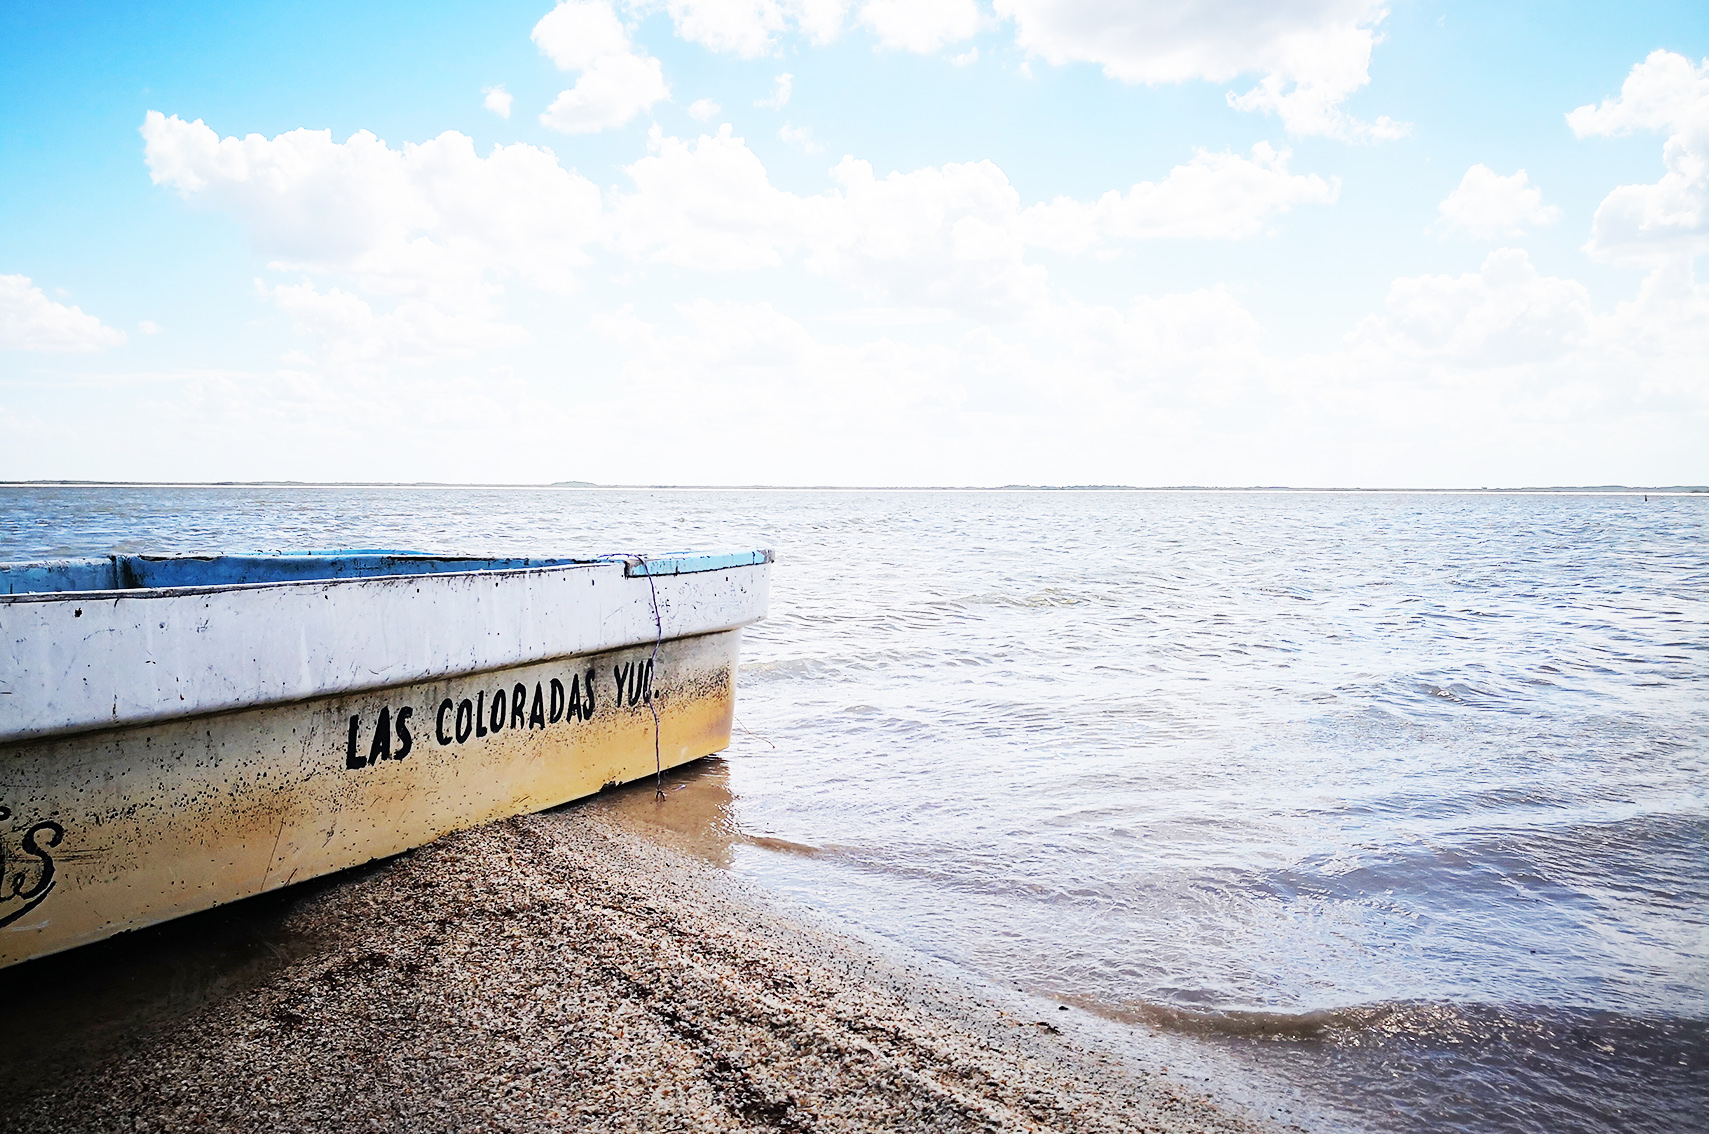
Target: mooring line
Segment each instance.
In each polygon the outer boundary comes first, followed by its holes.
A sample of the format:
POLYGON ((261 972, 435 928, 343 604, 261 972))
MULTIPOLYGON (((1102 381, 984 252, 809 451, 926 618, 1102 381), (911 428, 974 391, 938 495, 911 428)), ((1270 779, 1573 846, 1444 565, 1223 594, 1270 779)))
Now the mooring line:
MULTIPOLYGON (((650 591, 652 610, 655 622, 656 635, 651 658, 649 662, 649 676, 657 677, 657 660, 662 641, 662 618, 657 597, 656 580, 649 567, 647 556, 641 553, 609 553, 593 557, 597 561, 633 559, 645 568, 650 591)), ((652 714, 655 728, 655 781, 656 801, 663 801, 667 798, 662 786, 661 719, 650 679, 644 685, 646 701, 652 714)))
POLYGON ((652 682, 657 675, 657 660, 662 641, 662 619, 658 603, 655 577, 648 566, 645 555, 636 556, 647 572, 656 630, 656 636, 645 685, 645 696, 653 717, 655 728, 655 775, 656 801, 663 801, 667 798, 662 786, 661 724, 652 682))
POLYGON ((750 730, 744 725, 742 725, 738 718, 732 712, 732 720, 734 724, 749 736, 763 741, 775 750, 776 745, 767 738, 750 730))

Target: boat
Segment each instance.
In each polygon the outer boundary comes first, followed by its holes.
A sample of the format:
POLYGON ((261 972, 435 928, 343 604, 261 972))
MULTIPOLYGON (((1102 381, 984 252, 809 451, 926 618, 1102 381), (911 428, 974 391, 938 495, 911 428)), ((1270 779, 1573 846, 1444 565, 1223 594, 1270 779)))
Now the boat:
POLYGON ((128 556, 0 564, 0 967, 28 960, 399 853, 459 829, 572 801, 704 757, 729 745, 741 629, 765 615, 772 555, 768 550, 556 558, 455 557, 384 549, 293 554, 128 556))

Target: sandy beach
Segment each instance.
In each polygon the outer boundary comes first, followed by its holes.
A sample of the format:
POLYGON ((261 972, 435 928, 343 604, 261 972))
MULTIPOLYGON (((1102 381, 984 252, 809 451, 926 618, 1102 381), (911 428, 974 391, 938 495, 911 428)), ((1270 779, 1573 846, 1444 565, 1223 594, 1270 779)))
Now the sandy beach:
POLYGON ((1264 1128, 1156 1071, 1138 1070, 1051 1022, 1018 1014, 836 932, 747 887, 718 864, 740 836, 721 825, 716 775, 696 787, 691 772, 660 805, 648 787, 453 834, 419 850, 241 908, 13 970, 0 977, 14 1022, 0 1057, 11 1069, 0 1128, 8 1131, 319 1130, 879 1130, 1246 1131, 1264 1128))

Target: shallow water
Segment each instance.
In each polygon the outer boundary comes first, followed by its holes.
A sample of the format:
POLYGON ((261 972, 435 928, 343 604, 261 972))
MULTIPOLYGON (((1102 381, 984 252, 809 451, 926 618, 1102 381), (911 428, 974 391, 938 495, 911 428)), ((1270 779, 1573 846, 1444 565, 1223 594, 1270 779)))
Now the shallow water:
POLYGON ((729 754, 730 867, 888 938, 997 982, 1079 1006, 1135 1033, 1190 1037, 1219 1074, 1247 1074, 1254 1097, 1284 1096, 1310 1124, 1353 1128, 1505 1131, 1698 1130, 1709 1103, 1709 498, 1545 495, 101 488, 0 490, 0 560, 122 551, 406 547, 440 551, 553 554, 729 545, 775 547, 772 616, 746 637, 737 740, 729 754))

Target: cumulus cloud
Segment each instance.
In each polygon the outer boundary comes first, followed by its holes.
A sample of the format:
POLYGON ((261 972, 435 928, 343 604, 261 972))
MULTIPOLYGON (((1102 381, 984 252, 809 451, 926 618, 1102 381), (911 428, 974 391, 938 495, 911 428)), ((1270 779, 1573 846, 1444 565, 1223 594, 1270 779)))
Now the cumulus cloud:
POLYGON ((773 187, 763 163, 726 124, 714 135, 703 135, 691 142, 665 135, 656 126, 649 134, 649 155, 625 168, 634 190, 616 195, 611 203, 612 231, 621 250, 636 260, 711 270, 738 270, 779 265, 815 225, 824 202, 791 194, 773 187))
POLYGON ((1481 163, 1469 168, 1459 184, 1438 206, 1439 222, 1445 231, 1458 231, 1477 239, 1495 239, 1519 235, 1528 228, 1553 224, 1561 218, 1559 207, 1542 205, 1541 189, 1529 185, 1526 171, 1522 169, 1505 178, 1481 163))
POLYGON ((1065 198, 1031 207, 1025 215, 1030 244, 1076 253, 1117 241, 1160 238, 1243 239, 1255 236, 1279 215, 1299 205, 1334 203, 1339 193, 1339 179, 1289 172, 1290 152, 1259 142, 1248 157, 1226 152, 1199 151, 1189 163, 1173 168, 1163 181, 1138 183, 1124 193, 1112 190, 1092 203, 1065 198))
MULTIPOLYGON (((1347 98, 1368 84, 1371 55, 1387 12, 1386 0, 1204 0, 1186 5, 1150 0, 994 0, 995 16, 1012 23, 1017 46, 1057 65, 1080 62, 1100 65, 1111 77, 1129 83, 1230 82, 1246 75, 1258 78, 1247 90, 1228 93, 1229 104, 1239 110, 1277 114, 1290 134, 1377 142, 1406 135, 1411 126, 1383 117, 1364 122, 1342 109, 1347 98)), ((850 11, 884 48, 928 54, 976 35, 986 20, 975 0, 771 0, 663 0, 679 36, 716 51, 753 59, 778 53, 782 38, 794 30, 814 43, 828 43, 840 34, 850 11)), ((952 57, 951 63, 965 66, 978 58, 976 48, 952 57)), ((645 11, 657 0, 632 0, 632 7, 645 11)), ((1025 60, 1020 73, 1031 75, 1025 60)))
POLYGON ((544 126, 567 133, 591 133, 626 124, 652 105, 670 97, 659 61, 633 49, 628 34, 609 0, 564 0, 535 25, 530 38, 561 69, 582 71, 573 88, 561 92, 539 119, 544 126))
POLYGON ((1026 263, 1020 197, 1000 168, 991 162, 955 163, 877 177, 868 162, 845 158, 831 171, 836 190, 824 198, 829 216, 812 237, 805 263, 809 270, 850 283, 868 298, 976 312, 1036 306, 1048 297, 1044 268, 1026 263))
POLYGON ((391 363, 420 363, 448 357, 466 357, 480 350, 514 346, 529 339, 525 330, 469 310, 447 310, 420 300, 404 300, 395 304, 391 311, 377 313, 365 299, 335 287, 323 292, 309 283, 268 288, 261 284, 261 294, 292 320, 294 333, 316 344, 316 362, 344 373, 391 363))
POLYGON ((786 121, 778 133, 778 138, 788 144, 796 146, 809 155, 822 153, 825 147, 813 138, 811 129, 807 127, 797 127, 786 121))
POLYGON ((1489 254, 1478 273, 1400 278, 1391 285, 1384 315, 1371 317, 1362 324, 1357 337, 1382 344, 1397 355, 1451 359, 1463 363, 1498 365, 1554 359, 1581 345, 1591 326, 1592 304, 1588 290, 1575 280, 1540 275, 1524 250, 1505 248, 1489 254))
MULTIPOLYGON (((681 38, 714 51, 723 51, 749 60, 778 51, 778 36, 793 28, 811 43, 829 43, 840 35, 849 9, 848 0, 665 0, 665 7, 681 38)), ((654 5, 644 0, 633 6, 643 10, 654 5)))
POLYGON ((1650 280, 1637 299, 1598 312, 1579 283, 1538 273, 1521 250, 1494 253, 1472 274, 1396 279, 1385 306, 1329 353, 1293 357, 1274 352, 1259 321, 1225 288, 1142 296, 1114 305, 1047 299, 1019 319, 943 324, 927 339, 825 334, 774 305, 697 299, 649 321, 626 309, 595 318, 594 332, 620 348, 624 376, 599 411, 659 438, 693 438, 712 428, 757 428, 780 440, 763 458, 809 482, 998 483, 1020 479, 1103 482, 1536 483, 1607 469, 1666 483, 1698 464, 1690 440, 1709 418, 1709 380, 1699 361, 1709 349, 1709 294, 1686 279, 1650 280))
POLYGON ((483 88, 484 97, 483 106, 503 119, 509 119, 514 99, 512 95, 506 91, 503 83, 495 86, 483 88))
POLYGON ((690 117, 700 122, 708 122, 719 114, 722 108, 717 102, 708 98, 700 98, 689 105, 688 110, 690 117))
MULTIPOLYGON (((857 22, 872 31, 882 47, 928 53, 977 33, 981 22, 977 0, 863 0, 851 6, 850 0, 664 0, 679 37, 716 51, 751 59, 776 54, 782 37, 794 31, 815 45, 829 43, 841 34, 851 7, 857 7, 857 22)), ((632 6, 644 10, 654 4, 641 0, 632 6)))
MULTIPOLYGON (((798 195, 775 186, 763 162, 729 126, 691 140, 667 136, 656 124, 648 134, 648 154, 625 168, 630 185, 605 194, 543 149, 517 143, 478 154, 471 139, 454 132, 396 149, 364 131, 336 143, 327 131, 295 130, 275 137, 221 137, 205 124, 149 113, 142 130, 151 177, 193 202, 237 216, 273 270, 303 275, 304 284, 264 290, 307 338, 350 340, 318 357, 346 362, 460 352, 514 341, 496 302, 510 280, 558 292, 571 291, 592 247, 606 247, 639 264, 666 264, 705 271, 745 271, 794 264, 854 289, 866 302, 980 318, 1038 309, 1050 300, 1048 272, 1029 257, 1040 248, 1076 255, 1158 238, 1234 240, 1259 235, 1291 208, 1335 201, 1339 183, 1288 169, 1289 154, 1261 143, 1248 154, 1201 152, 1160 178, 1086 202, 1067 198, 1027 205, 999 166, 986 160, 880 174, 852 156, 837 163, 823 192, 798 195), (445 334, 426 333, 427 311, 441 311, 445 334)), ((811 151, 819 147, 808 130, 785 123, 780 138, 811 151)))
POLYGON ((629 53, 631 49, 629 35, 608 0, 565 0, 538 21, 531 32, 531 40, 561 70, 588 70, 603 56, 629 53))
MULTIPOLYGON (((788 25, 789 7, 774 0, 667 0, 666 8, 680 37, 714 51, 733 54, 743 58, 755 58, 773 53, 776 35, 788 25)), ((840 27, 841 14, 839 10, 837 22, 840 27)))
POLYGON ((1262 77, 1248 92, 1228 95, 1234 108, 1278 114, 1289 133, 1357 140, 1382 140, 1402 136, 1409 127, 1384 117, 1366 124, 1341 110, 1344 100, 1369 82, 1369 61, 1386 8, 1381 0, 1210 0, 1185 6, 1149 0, 995 0, 996 13, 1014 20, 1018 46, 1055 64, 1086 62, 1101 65, 1107 74, 1124 82, 1154 84, 1204 80, 1224 83, 1252 73, 1262 77))
POLYGON ((1477 273, 1395 279, 1383 312, 1364 320, 1339 351, 1276 364, 1274 385, 1305 424, 1336 426, 1347 440, 1396 467, 1476 469, 1460 483, 1549 483, 1602 475, 1635 483, 1665 483, 1694 478, 1701 465, 1701 435, 1709 423, 1709 377, 1700 360, 1709 354, 1709 288, 1697 286, 1684 266, 1651 273, 1634 299, 1599 312, 1580 282, 1539 273, 1520 249, 1493 251, 1477 273))
POLYGON ((646 321, 627 310, 594 319, 593 331, 621 349, 623 379, 606 385, 614 396, 598 408, 615 435, 638 429, 647 436, 681 438, 726 430, 777 430, 766 460, 731 474, 761 480, 783 467, 808 468, 834 482, 871 483, 871 476, 930 479, 920 457, 941 458, 931 439, 961 409, 967 395, 954 348, 901 345, 884 338, 858 343, 828 342, 774 305, 701 299, 681 304, 661 322, 646 321))
POLYGON ((790 100, 792 93, 793 76, 787 72, 776 76, 774 91, 770 97, 755 101, 754 105, 759 108, 781 110, 790 100))
POLYGON ((24 275, 0 275, 0 347, 45 352, 87 352, 124 344, 128 338, 122 331, 109 327, 76 306, 52 301, 24 275))
POLYGON ((980 28, 980 11, 974 0, 866 0, 859 13, 859 22, 870 29, 883 47, 925 54, 973 36, 980 28))
POLYGON ((221 137, 201 121, 186 122, 150 110, 141 129, 152 182, 175 190, 189 202, 233 213, 245 227, 254 246, 279 270, 334 274, 353 281, 366 292, 423 298, 447 307, 484 302, 508 276, 560 293, 574 288, 574 268, 589 262, 583 248, 602 237, 601 196, 592 182, 560 166, 551 152, 524 144, 496 146, 482 158, 469 137, 455 132, 395 149, 365 130, 337 143, 328 131, 295 130, 275 136, 221 137))
POLYGON ((561 167, 549 151, 526 145, 496 146, 483 158, 467 136, 449 131, 427 142, 393 148, 364 130, 339 143, 326 131, 295 130, 276 136, 221 137, 205 124, 149 112, 142 129, 147 164, 155 184, 174 189, 190 204, 220 209, 236 217, 273 270, 335 280, 256 285, 258 295, 288 318, 303 347, 284 358, 294 370, 371 382, 384 380, 389 367, 459 359, 524 343, 530 336, 499 307, 498 296, 511 280, 562 294, 576 288, 575 270, 591 261, 583 248, 604 238, 601 193, 589 181, 561 167))
POLYGON ((797 253, 810 271, 847 282, 875 301, 980 309, 1035 305, 1046 296, 1046 270, 1025 261, 1029 247, 1076 253, 1130 241, 1161 238, 1240 239, 1256 235, 1281 214, 1298 205, 1331 203, 1339 183, 1287 170, 1288 154, 1260 143, 1249 156, 1202 152, 1164 178, 1086 203, 1066 198, 1026 207, 1002 170, 992 162, 955 163, 878 177, 869 163, 846 156, 832 171, 832 185, 825 193, 804 196, 777 189, 760 159, 726 125, 716 134, 689 141, 651 132, 649 156, 627 167, 634 189, 616 194, 610 203, 613 237, 633 259, 711 270, 775 267, 797 253))
POLYGON ((847 157, 832 170, 833 189, 804 197, 775 188, 759 158, 726 125, 715 135, 687 141, 653 132, 650 155, 626 169, 635 187, 612 201, 612 225, 625 252, 636 259, 710 270, 748 269, 777 266, 799 253, 810 271, 848 283, 873 300, 962 307, 1034 303, 1044 296, 1045 270, 1024 264, 1019 195, 992 162, 947 165, 877 178, 868 163, 847 157))
POLYGON ((544 126, 566 133, 591 133, 626 124, 642 111, 669 96, 669 89, 663 78, 659 60, 632 54, 603 56, 579 77, 574 87, 560 93, 539 119, 544 126))
POLYGON ((1709 59, 1697 64, 1675 52, 1657 51, 1631 69, 1619 95, 1596 106, 1580 106, 1566 117, 1577 137, 1616 136, 1642 130, 1666 133, 1662 154, 1665 174, 1654 184, 1620 186, 1607 195, 1597 209, 1586 251, 1603 260, 1654 265, 1709 252, 1709 59))

